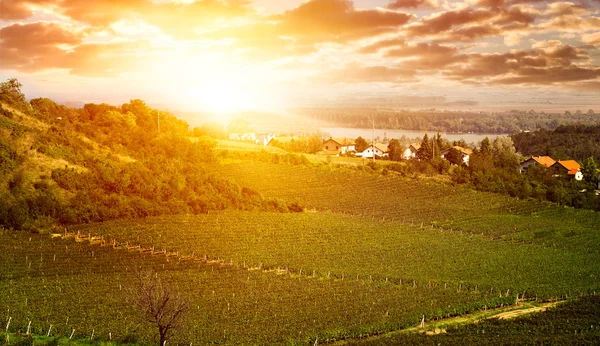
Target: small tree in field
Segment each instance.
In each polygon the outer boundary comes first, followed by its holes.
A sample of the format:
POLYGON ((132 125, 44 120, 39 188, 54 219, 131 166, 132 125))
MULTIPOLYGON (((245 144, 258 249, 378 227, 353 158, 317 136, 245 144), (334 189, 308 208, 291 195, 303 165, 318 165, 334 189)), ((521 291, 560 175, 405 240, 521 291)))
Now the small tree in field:
POLYGON ((189 303, 184 299, 171 287, 163 282, 154 271, 149 271, 145 272, 137 272, 135 285, 130 288, 129 300, 136 305, 143 314, 145 320, 156 325, 158 329, 159 345, 164 346, 171 333, 180 326, 184 316, 189 310, 189 303))

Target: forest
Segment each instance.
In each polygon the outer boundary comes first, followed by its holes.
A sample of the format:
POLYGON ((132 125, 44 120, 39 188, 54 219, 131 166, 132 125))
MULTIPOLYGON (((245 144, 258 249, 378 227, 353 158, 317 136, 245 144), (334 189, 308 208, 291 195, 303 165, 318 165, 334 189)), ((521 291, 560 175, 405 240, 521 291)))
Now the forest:
POLYGON ((597 119, 595 125, 562 125, 553 130, 541 129, 534 132, 518 133, 511 136, 514 142, 516 150, 526 156, 537 156, 546 155, 558 160, 572 159, 578 161, 583 161, 592 156, 596 162, 600 162, 600 126, 597 119))
POLYGON ((37 98, 27 102, 21 91, 21 85, 15 78, 0 84, 0 225, 17 229, 45 229, 58 224, 72 224, 131 217, 186 213, 205 213, 211 210, 227 209, 288 211, 287 204, 274 200, 264 200, 259 194, 213 174, 206 169, 206 165, 214 162, 214 140, 205 136, 196 136, 186 123, 165 112, 150 108, 142 100, 133 100, 118 107, 105 104, 87 104, 79 110, 59 105, 47 98, 37 98))
POLYGON ((562 125, 578 124, 583 125, 596 125, 598 121, 598 115, 594 110, 559 113, 514 110, 503 112, 454 111, 430 109, 426 110, 400 110, 380 108, 370 108, 318 107, 310 108, 296 108, 295 113, 311 119, 327 122, 331 126, 358 128, 372 128, 373 122, 378 129, 397 129, 419 131, 433 131, 459 133, 513 134, 525 131, 535 131, 541 129, 553 130, 562 125))

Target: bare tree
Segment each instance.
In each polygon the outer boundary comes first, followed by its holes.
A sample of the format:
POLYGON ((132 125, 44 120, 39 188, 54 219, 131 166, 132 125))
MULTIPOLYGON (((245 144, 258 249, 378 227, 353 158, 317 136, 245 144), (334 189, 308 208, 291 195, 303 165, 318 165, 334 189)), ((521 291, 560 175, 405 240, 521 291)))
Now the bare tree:
POLYGON ((178 328, 181 324, 183 317, 189 309, 189 304, 184 298, 169 285, 163 282, 155 271, 137 271, 136 276, 137 281, 136 285, 130 288, 129 293, 130 300, 142 311, 146 321, 153 323, 158 327, 159 346, 164 346, 171 332, 178 328))

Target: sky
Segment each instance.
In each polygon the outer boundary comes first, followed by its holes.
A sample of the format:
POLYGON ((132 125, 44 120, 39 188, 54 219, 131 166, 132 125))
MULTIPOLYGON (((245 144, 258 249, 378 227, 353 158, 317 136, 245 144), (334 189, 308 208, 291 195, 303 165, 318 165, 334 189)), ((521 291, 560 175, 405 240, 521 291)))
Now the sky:
POLYGON ((600 94, 600 1, 482 0, 449 1, 445 0, 177 0, 0 0, 0 79, 18 78, 27 97, 48 97, 61 101, 123 103, 135 98, 177 110, 225 112, 247 109, 274 109, 309 104, 316 100, 333 100, 351 95, 445 95, 451 99, 512 98, 562 97, 566 99, 600 94))

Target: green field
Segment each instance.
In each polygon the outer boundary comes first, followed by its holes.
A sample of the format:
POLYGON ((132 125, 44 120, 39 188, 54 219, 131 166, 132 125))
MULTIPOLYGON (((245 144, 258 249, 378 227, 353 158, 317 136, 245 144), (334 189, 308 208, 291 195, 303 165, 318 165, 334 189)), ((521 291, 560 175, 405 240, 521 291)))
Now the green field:
POLYGON ((245 161, 218 167, 220 174, 231 178, 243 185, 254 189, 269 197, 298 202, 309 208, 395 221, 414 226, 435 227, 491 236, 536 243, 552 247, 562 247, 577 251, 598 253, 600 249, 600 214, 592 211, 560 207, 549 203, 530 200, 522 200, 492 193, 477 192, 467 188, 416 178, 408 178, 327 166, 292 165, 245 161))
MULTIPOLYGON (((308 208, 302 213, 248 212, 228 210, 193 216, 187 215, 111 221, 69 227, 69 232, 104 236, 107 241, 166 251, 179 256, 167 257, 65 239, 8 230, 0 231, 0 320, 11 321, 9 332, 24 333, 29 323, 34 334, 45 335, 52 324, 51 336, 94 340, 151 343, 154 335, 153 325, 140 320, 140 314, 127 300, 136 268, 152 268, 186 298, 192 308, 183 327, 169 343, 186 344, 311 344, 337 341, 392 342, 476 342, 479 329, 457 330, 450 339, 410 339, 370 339, 365 337, 416 327, 422 320, 437 321, 453 316, 513 304, 520 299, 537 300, 573 299, 593 295, 600 289, 598 251, 600 217, 595 213, 474 191, 434 181, 375 173, 368 170, 307 163, 296 165, 245 161, 238 158, 223 165, 213 167, 215 171, 268 197, 298 203, 308 208)), ((594 329, 581 332, 594 335, 594 329)))
POLYGON ((432 316, 435 312, 452 313, 515 301, 513 296, 500 299, 494 294, 434 286, 430 288, 422 284, 415 286, 365 280, 324 278, 307 275, 281 275, 271 272, 221 264, 167 259, 163 256, 144 255, 134 252, 67 240, 50 240, 47 235, 33 235, 1 231, 2 277, 0 285, 3 296, 0 306, 2 317, 12 321, 10 331, 24 333, 30 320, 32 333, 45 335, 51 327, 51 336, 68 336, 74 331, 74 338, 93 338, 101 340, 131 340, 132 335, 141 342, 151 342, 153 333, 151 326, 140 321, 134 308, 128 304, 125 295, 133 280, 132 270, 137 266, 152 267, 188 299, 192 307, 184 328, 179 331, 172 342, 185 343, 192 342, 201 344, 220 343, 246 344, 251 343, 266 344, 310 343, 317 338, 323 341, 378 333, 417 325, 422 315, 432 316))

